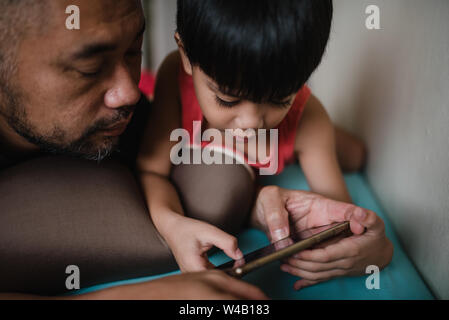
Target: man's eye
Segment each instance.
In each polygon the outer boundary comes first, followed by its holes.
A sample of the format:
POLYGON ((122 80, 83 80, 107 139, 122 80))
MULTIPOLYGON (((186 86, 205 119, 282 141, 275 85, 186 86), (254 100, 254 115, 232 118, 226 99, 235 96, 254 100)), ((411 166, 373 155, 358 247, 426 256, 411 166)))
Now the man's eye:
POLYGON ((99 75, 100 75, 100 74, 102 70, 100 69, 95 71, 90 72, 86 72, 78 70, 78 74, 79 73, 84 77, 89 78, 93 78, 99 75))
POLYGON ((224 107, 228 107, 229 108, 235 106, 239 103, 240 103, 240 100, 232 101, 226 101, 222 99, 217 96, 215 96, 216 100, 216 102, 220 105, 224 107))

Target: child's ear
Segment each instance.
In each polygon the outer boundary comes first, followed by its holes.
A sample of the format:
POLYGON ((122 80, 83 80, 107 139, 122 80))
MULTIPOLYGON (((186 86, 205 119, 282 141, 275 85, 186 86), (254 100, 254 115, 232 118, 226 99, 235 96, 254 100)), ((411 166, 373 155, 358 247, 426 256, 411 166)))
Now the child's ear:
POLYGON ((177 43, 181 58, 184 70, 188 75, 192 76, 193 72, 193 69, 191 64, 185 52, 185 50, 182 41, 178 32, 176 32, 174 37, 175 37, 176 44, 177 43))

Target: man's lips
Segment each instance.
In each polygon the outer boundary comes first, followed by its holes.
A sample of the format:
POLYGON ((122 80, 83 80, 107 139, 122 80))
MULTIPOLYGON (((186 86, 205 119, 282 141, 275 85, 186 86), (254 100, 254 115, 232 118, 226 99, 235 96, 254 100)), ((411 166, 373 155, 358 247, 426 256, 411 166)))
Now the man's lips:
POLYGON ((126 129, 129 123, 129 120, 125 120, 127 121, 123 121, 113 126, 102 130, 106 136, 117 136, 122 134, 126 129))

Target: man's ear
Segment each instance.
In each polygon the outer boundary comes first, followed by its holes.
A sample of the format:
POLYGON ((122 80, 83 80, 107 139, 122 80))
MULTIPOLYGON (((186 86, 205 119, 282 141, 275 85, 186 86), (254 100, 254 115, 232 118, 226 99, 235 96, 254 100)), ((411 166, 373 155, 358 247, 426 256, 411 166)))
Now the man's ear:
POLYGON ((178 46, 179 51, 181 58, 184 70, 188 75, 192 76, 193 72, 193 69, 191 64, 185 52, 184 46, 178 32, 176 32, 174 37, 176 42, 178 46))

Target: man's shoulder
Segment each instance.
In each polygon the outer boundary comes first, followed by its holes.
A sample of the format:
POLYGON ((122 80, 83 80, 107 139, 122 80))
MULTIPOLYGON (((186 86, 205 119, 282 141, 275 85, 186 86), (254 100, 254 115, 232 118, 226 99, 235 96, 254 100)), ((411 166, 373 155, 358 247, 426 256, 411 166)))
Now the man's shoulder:
POLYGON ((0 171, 12 165, 13 163, 12 161, 7 158, 3 155, 2 154, 0 149, 0 171))
POLYGON ((0 170, 5 162, 6 164, 6 158, 3 156, 2 155, 0 150, 0 170))

